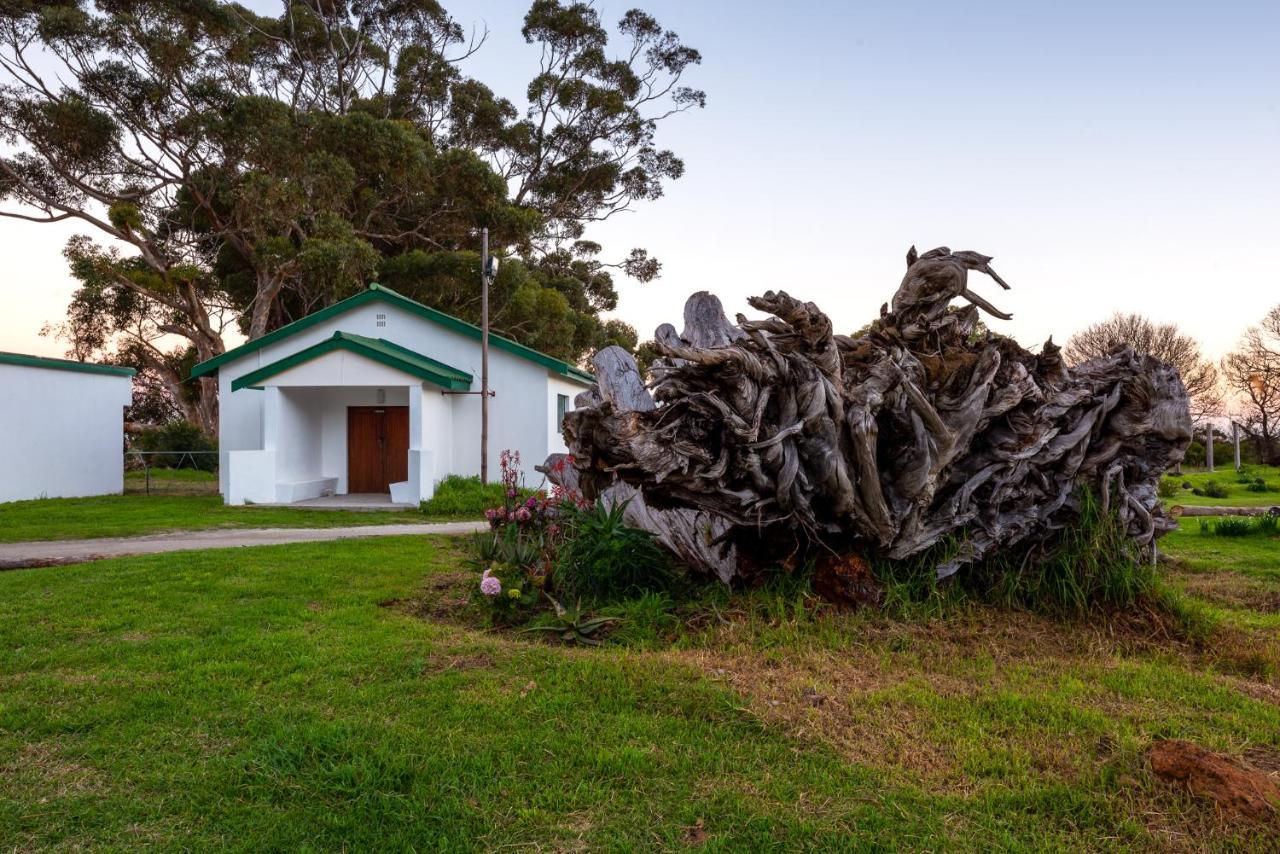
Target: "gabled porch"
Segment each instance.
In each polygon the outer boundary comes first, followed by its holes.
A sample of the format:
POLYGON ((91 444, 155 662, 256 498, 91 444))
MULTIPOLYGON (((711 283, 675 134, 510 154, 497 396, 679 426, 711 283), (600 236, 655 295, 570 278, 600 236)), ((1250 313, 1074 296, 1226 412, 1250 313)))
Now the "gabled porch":
POLYGON ((369 509, 374 506, 414 506, 431 496, 438 469, 446 472, 452 445, 452 399, 440 391, 469 389, 471 375, 380 339, 337 333, 332 338, 238 378, 233 385, 233 394, 263 394, 261 449, 228 452, 227 500, 231 504, 349 505, 349 509, 369 509))

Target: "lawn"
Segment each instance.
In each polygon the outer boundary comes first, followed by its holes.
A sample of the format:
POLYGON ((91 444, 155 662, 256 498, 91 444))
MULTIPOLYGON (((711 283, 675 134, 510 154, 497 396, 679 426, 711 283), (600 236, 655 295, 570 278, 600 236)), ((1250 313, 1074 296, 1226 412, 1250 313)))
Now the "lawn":
POLYGON ((1211 473, 1206 471, 1186 469, 1183 475, 1166 475, 1166 479, 1179 485, 1177 496, 1164 499, 1167 505, 1210 506, 1280 506, 1280 468, 1268 466, 1254 465, 1245 466, 1239 474, 1228 464, 1211 473), (1195 495, 1192 490, 1198 488, 1203 490, 1210 481, 1226 489, 1226 497, 1195 495), (1241 482, 1242 477, 1247 479, 1262 478, 1268 488, 1266 492, 1250 491, 1246 483, 1241 482), (1191 483, 1191 489, 1180 488, 1182 483, 1191 483))
POLYGON ((633 605, 612 644, 585 651, 475 628, 451 618, 450 602, 477 581, 461 564, 458 540, 411 538, 173 554, 0 574, 0 850, 50 847, 424 850, 701 848, 727 850, 1275 848, 1277 829, 1237 823, 1151 777, 1141 753, 1154 736, 1180 737, 1280 768, 1280 696, 1275 673, 1276 632, 1263 600, 1233 599, 1239 579, 1276 593, 1276 543, 1215 542, 1186 524, 1166 548, 1187 561, 1171 578, 1227 620, 1235 642, 1202 649, 1114 620, 1084 626, 970 605, 937 617, 892 621, 876 616, 814 613, 788 592, 709 596, 704 607, 664 617, 653 600, 633 605))
POLYGON ((134 536, 173 531, 191 531, 218 528, 248 528, 267 527, 313 528, 421 522, 428 521, 418 510, 363 512, 342 512, 274 507, 226 506, 218 495, 128 495, 66 499, 41 499, 0 504, 0 542, 134 536))
MULTIPOLYGON (((173 478, 157 488, 157 494, 138 494, 140 472, 126 475, 126 495, 68 499, 43 499, 0 504, 0 542, 139 536, 164 532, 206 530, 216 528, 319 528, 482 519, 485 509, 502 504, 503 488, 500 482, 481 487, 478 478, 448 477, 436 485, 434 497, 419 509, 349 512, 281 507, 225 506, 216 492, 216 475, 188 470, 159 470, 158 478, 173 478), (205 494, 211 483, 214 494, 205 494)), ((533 494, 522 488, 522 495, 533 494)))

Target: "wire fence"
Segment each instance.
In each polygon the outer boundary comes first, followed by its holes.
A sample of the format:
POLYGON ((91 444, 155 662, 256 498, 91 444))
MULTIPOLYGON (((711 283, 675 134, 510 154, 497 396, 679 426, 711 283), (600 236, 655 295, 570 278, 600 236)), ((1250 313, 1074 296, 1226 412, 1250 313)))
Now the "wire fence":
POLYGON ((219 456, 217 451, 188 451, 184 450, 154 451, 128 450, 124 456, 125 494, 166 495, 218 495, 218 474, 219 456))

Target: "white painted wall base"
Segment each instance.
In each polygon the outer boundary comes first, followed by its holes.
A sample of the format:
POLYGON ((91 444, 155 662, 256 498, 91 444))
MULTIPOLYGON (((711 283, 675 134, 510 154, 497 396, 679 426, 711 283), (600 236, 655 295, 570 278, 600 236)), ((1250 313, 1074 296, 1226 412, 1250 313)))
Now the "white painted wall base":
POLYGON ((249 503, 274 503, 276 499, 276 452, 272 450, 242 450, 227 452, 227 490, 225 498, 227 504, 238 505, 249 503))

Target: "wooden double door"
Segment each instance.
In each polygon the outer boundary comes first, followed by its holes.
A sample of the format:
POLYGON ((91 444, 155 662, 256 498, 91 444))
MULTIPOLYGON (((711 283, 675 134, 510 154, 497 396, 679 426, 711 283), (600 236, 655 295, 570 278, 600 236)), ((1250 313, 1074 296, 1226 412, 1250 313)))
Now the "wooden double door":
POLYGON ((409 440, 409 408, 405 406, 361 406, 348 408, 348 493, 387 493, 391 483, 407 481, 409 440))

